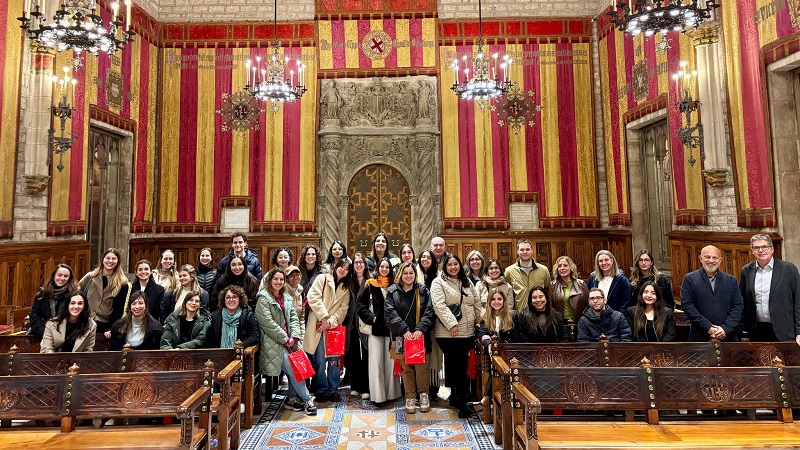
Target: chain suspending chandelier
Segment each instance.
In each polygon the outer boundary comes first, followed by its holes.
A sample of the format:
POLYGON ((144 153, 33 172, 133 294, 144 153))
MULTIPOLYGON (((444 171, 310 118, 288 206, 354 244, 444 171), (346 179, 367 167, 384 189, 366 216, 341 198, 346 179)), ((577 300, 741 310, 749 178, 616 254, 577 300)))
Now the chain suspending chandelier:
POLYGON ((44 49, 59 52, 71 50, 75 51, 74 67, 80 67, 81 54, 90 53, 97 56, 100 51, 111 55, 122 49, 133 40, 135 32, 131 30, 131 0, 125 0, 126 20, 122 22, 119 12, 119 3, 115 1, 111 4, 113 15, 111 22, 104 23, 98 12, 96 0, 61 0, 59 8, 51 19, 47 17, 47 0, 26 0, 22 17, 18 18, 22 23, 21 28, 25 30, 29 38, 44 49))
POLYGON ((247 72, 247 83, 244 89, 257 99, 272 102, 272 110, 277 112, 282 102, 292 102, 300 98, 306 91, 305 77, 306 67, 300 60, 296 60, 296 70, 289 68, 289 79, 285 78, 290 59, 279 55, 280 46, 278 41, 277 28, 277 0, 274 1, 274 39, 272 55, 263 62, 261 56, 257 57, 255 64, 249 59, 246 64, 247 72))
POLYGON ((612 8, 607 14, 611 16, 611 20, 620 31, 626 32, 633 36, 641 34, 648 36, 658 33, 666 34, 670 30, 685 32, 689 29, 696 28, 705 20, 709 19, 712 11, 721 5, 715 0, 673 0, 668 3, 663 0, 620 0, 616 4, 612 4, 612 8))
POLYGON ((458 59, 454 60, 451 65, 454 75, 452 89, 462 100, 477 100, 482 110, 488 100, 506 94, 513 85, 510 75, 511 65, 513 61, 507 54, 500 58, 498 53, 491 55, 492 61, 483 52, 484 41, 482 34, 482 2, 479 0, 479 38, 477 42, 477 52, 472 62, 472 71, 469 67, 469 60, 467 55, 462 56, 463 70, 458 59), (462 70, 464 74, 463 83, 460 74, 462 70))

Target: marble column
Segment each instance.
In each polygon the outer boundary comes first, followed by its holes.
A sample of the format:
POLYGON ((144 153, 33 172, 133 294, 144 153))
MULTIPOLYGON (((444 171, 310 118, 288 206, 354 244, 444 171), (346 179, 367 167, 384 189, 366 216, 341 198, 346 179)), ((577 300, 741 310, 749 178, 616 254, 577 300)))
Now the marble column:
POLYGON ((698 94, 701 105, 700 111, 703 127, 705 160, 703 165, 704 169, 712 170, 719 169, 728 169, 726 153, 724 97, 724 74, 722 73, 720 59, 719 26, 715 24, 693 31, 692 38, 695 46, 696 62, 698 74, 698 94))

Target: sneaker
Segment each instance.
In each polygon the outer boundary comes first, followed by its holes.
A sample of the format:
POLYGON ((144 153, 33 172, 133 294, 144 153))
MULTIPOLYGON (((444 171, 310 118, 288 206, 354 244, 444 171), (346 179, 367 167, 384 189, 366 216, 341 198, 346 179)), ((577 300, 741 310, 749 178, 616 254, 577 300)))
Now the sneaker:
POLYGON ((289 397, 283 405, 284 409, 296 411, 301 411, 305 408, 304 403, 300 398, 296 397, 289 397))
POLYGON ((429 395, 426 393, 421 393, 420 396, 420 400, 419 404, 420 408, 420 412, 421 412, 425 413, 430 411, 431 410, 430 399, 429 395))
POLYGON ((341 401, 341 397, 339 393, 335 391, 330 393, 327 396, 328 400, 331 402, 337 403, 341 401))
POLYGON ((317 403, 324 403, 329 401, 328 396, 328 394, 322 393, 318 393, 320 394, 315 394, 314 396, 317 403))
POLYGON ((305 410, 306 414, 310 416, 314 416, 317 415, 317 408, 315 404, 314 403, 313 399, 309 399, 309 400, 305 402, 305 410))
POLYGON ((405 399, 405 412, 408 414, 415 414, 416 412, 416 400, 412 398, 409 398, 405 399))
POLYGON ((361 395, 361 399, 364 400, 369 400, 370 398, 370 394, 368 393, 362 393, 361 395))
POLYGON ((351 390, 349 394, 350 396, 354 396, 357 397, 361 394, 359 392, 355 390, 351 390))

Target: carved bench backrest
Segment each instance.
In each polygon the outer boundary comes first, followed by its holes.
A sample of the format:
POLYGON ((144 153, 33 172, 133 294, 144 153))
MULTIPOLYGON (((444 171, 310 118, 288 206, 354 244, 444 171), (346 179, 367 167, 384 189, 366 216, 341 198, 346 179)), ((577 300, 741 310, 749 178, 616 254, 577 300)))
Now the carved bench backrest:
POLYGON ((521 368, 512 369, 511 379, 522 383, 541 403, 543 409, 644 409, 649 402, 648 380, 644 369, 638 368, 521 368))
POLYGON ((61 417, 64 409, 65 394, 67 390, 68 382, 65 375, 49 375, 36 377, 22 376, 12 376, 0 378, 0 419, 57 419, 61 417))
POLYGON ((655 403, 657 409, 704 409, 727 408, 747 409, 760 407, 767 408, 779 407, 783 400, 781 385, 787 386, 780 381, 779 369, 772 367, 694 367, 668 368, 653 368, 653 383, 655 390, 655 403))
POLYGON ((724 366, 736 367, 763 366, 771 366, 775 357, 779 357, 785 366, 800 366, 800 347, 794 342, 757 343, 749 342, 723 342, 719 344, 721 352, 722 362, 724 366))
POLYGON ((201 370, 161 372, 146 373, 142 372, 99 374, 80 374, 72 376, 71 384, 72 388, 66 393, 71 395, 71 405, 65 415, 72 416, 113 417, 126 416, 175 415, 178 407, 199 388, 212 385, 213 367, 201 370))
POLYGON ((103 373, 119 371, 122 356, 121 352, 85 352, 79 353, 9 353, 0 355, 0 375, 53 375, 66 374, 70 366, 77 364, 81 369, 81 373, 103 373))
POLYGON ((634 343, 610 343, 610 367, 638 367, 645 356, 654 367, 715 367, 721 364, 722 360, 718 344, 704 343, 657 343, 638 342, 634 343))

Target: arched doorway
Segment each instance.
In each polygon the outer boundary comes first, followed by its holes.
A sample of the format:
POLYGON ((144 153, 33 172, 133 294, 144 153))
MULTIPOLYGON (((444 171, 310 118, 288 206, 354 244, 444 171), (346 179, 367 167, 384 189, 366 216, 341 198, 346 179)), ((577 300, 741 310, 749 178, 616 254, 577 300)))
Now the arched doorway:
POLYGON ((90 127, 90 134, 89 138, 91 153, 91 162, 89 166, 88 209, 88 217, 87 238, 91 245, 90 254, 90 268, 98 265, 105 249, 118 246, 120 229, 119 205, 120 201, 119 193, 120 181, 120 148, 123 137, 95 127, 90 127))
POLYGON ((373 164, 363 168, 353 177, 348 187, 348 242, 350 254, 357 252, 368 254, 371 250, 372 240, 378 232, 384 232, 389 238, 389 249, 394 252, 402 243, 411 242, 411 210, 409 185, 399 170, 384 164, 373 164))

